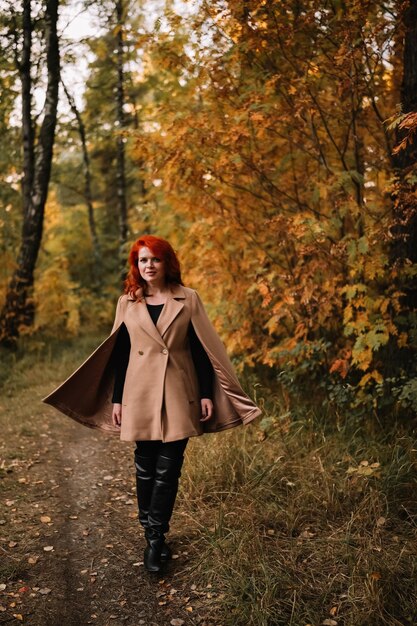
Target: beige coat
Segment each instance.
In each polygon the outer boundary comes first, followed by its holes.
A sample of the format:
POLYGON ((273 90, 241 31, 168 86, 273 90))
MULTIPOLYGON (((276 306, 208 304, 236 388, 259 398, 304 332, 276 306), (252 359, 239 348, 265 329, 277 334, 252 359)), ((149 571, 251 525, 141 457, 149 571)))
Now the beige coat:
POLYGON ((173 287, 155 326, 148 312, 145 301, 137 301, 124 294, 119 298, 113 328, 110 335, 65 382, 43 400, 67 415, 87 426, 100 429, 111 434, 120 434, 120 439, 125 441, 148 440, 172 441, 209 432, 216 432, 251 422, 262 412, 242 390, 224 346, 211 323, 197 292, 192 289, 178 285, 173 287), (214 413, 212 419, 200 423, 201 411, 198 383, 188 341, 187 332, 190 320, 214 368, 213 395, 214 413), (126 325, 131 340, 131 349, 123 392, 121 428, 114 427, 111 420, 112 406, 111 400, 114 380, 113 350, 122 322, 126 325))

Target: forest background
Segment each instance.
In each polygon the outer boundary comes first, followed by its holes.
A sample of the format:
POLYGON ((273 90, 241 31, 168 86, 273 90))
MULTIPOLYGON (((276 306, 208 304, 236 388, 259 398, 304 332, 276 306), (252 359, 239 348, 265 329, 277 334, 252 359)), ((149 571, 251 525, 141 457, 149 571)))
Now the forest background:
MULTIPOLYGON (((152 233, 168 238, 182 261, 185 284, 198 289, 247 388, 265 411, 256 435, 259 443, 290 435, 300 423, 316 432, 361 433, 365 437, 387 437, 396 451, 397 479, 407 520, 415 526, 416 514, 409 500, 415 461, 413 436, 417 406, 417 285, 416 151, 413 140, 417 121, 417 1, 383 2, 224 0, 190 2, 109 0, 85 3, 24 0, 20 6, 3 2, 0 8, 1 153, 0 210, 0 323, 3 363, 14 366, 30 352, 38 359, 61 344, 85 336, 106 337, 121 289, 129 246, 140 233, 152 233), (86 11, 97 33, 80 38, 69 36, 66 16, 86 11), (77 87, 79 73, 86 79, 77 87)), ((347 460, 350 478, 370 481, 360 488, 363 496, 380 476, 380 459, 373 465, 358 455, 357 461, 347 460)), ((392 623, 410 623, 413 608, 399 608, 398 592, 392 589, 392 623)), ((3 367, 0 381, 7 385, 12 370, 3 367)))

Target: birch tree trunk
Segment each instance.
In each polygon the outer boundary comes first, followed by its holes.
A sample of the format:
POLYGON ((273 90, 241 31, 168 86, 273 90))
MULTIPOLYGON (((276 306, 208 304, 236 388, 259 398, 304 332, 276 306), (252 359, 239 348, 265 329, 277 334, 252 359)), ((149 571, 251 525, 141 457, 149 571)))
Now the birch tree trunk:
POLYGON ((116 172, 117 200, 119 220, 119 247, 120 267, 123 278, 125 273, 126 251, 126 247, 128 231, 126 190, 125 155, 125 150, 124 139, 121 133, 125 126, 125 117, 124 106, 125 102, 124 83, 124 31, 125 17, 123 0, 117 0, 116 5, 117 27, 116 31, 117 45, 117 90, 116 101, 117 125, 119 132, 117 136, 117 167, 116 172))

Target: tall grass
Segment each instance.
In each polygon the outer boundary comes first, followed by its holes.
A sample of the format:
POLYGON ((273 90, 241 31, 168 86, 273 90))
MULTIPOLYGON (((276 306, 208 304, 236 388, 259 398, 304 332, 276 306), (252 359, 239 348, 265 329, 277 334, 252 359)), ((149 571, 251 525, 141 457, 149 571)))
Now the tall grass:
POLYGON ((283 626, 319 625, 330 619, 345 626, 391 626, 417 623, 416 449, 412 436, 398 433, 395 429, 370 438, 359 431, 351 432, 346 428, 329 432, 323 420, 315 419, 276 427, 265 440, 261 441, 255 425, 214 436, 212 443, 206 438, 195 439, 188 448, 188 460, 182 481, 182 495, 186 509, 198 528, 196 576, 202 581, 210 581, 220 595, 219 608, 224 625, 283 626))

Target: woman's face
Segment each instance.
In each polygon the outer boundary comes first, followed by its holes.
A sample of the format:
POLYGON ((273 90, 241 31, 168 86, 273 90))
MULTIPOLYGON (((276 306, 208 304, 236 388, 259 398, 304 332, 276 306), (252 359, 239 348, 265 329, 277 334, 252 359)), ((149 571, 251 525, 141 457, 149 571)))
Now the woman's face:
POLYGON ((152 253, 150 249, 146 247, 142 247, 139 251, 138 260, 138 267, 141 277, 149 284, 156 284, 164 282, 165 276, 165 269, 163 260, 152 253))

